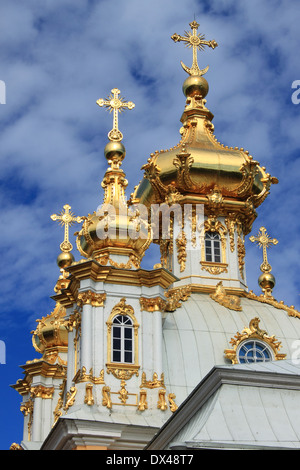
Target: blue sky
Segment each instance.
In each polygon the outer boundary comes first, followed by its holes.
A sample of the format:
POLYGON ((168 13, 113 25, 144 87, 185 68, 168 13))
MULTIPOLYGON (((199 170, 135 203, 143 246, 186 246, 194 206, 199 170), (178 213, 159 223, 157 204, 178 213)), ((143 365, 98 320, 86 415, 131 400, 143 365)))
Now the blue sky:
MULTIPOLYGON (((119 117, 127 153, 123 166, 129 181, 128 196, 142 177, 141 167, 155 150, 173 147, 179 140, 180 119, 185 103, 181 88, 186 75, 180 65, 180 60, 190 67, 192 60, 191 50, 169 39, 173 33, 183 34, 195 17, 207 39, 215 39, 220 46, 213 51, 209 49, 199 55, 199 67, 211 66, 206 76, 210 87, 206 105, 214 115, 215 135, 225 145, 243 147, 279 181, 261 207, 253 227, 254 235, 263 224, 270 235, 280 242, 269 251, 269 258, 277 283, 273 293, 276 298, 300 309, 298 264, 299 248, 300 106, 291 102, 293 80, 300 80, 299 48, 300 9, 296 2, 257 0, 221 0, 176 2, 171 0, 82 1, 64 0, 38 1, 2 0, 0 8, 0 79, 6 83, 6 104, 0 104, 1 244, 1 294, 0 339, 6 343, 6 364, 0 364, 0 449, 7 449, 12 442, 21 442, 23 418, 19 409, 21 397, 8 386, 23 376, 19 366, 38 356, 32 346, 30 333, 36 326, 35 320, 51 312, 54 304, 50 297, 59 274, 56 261, 64 231, 49 218, 68 202, 77 216, 94 212, 102 200, 101 181, 107 166, 103 151, 112 122, 112 116, 96 105, 96 99, 107 97, 113 87, 118 87, 125 98, 135 103, 135 109, 119 117)), ((260 294, 257 282, 262 255, 260 250, 247 241, 246 267, 249 288, 260 294)))

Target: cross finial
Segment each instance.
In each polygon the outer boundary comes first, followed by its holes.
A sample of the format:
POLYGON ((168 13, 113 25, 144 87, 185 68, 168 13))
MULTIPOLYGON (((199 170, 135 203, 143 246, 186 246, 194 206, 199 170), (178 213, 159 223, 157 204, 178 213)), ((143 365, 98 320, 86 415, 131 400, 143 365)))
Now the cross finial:
POLYGON ((179 35, 176 33, 171 36, 171 38, 174 42, 178 42, 182 41, 186 43, 186 47, 193 47, 193 60, 192 67, 190 68, 186 66, 181 62, 182 68, 190 75, 194 75, 201 76, 205 74, 208 70, 209 66, 204 69, 200 69, 198 65, 197 58, 197 50, 204 50, 204 46, 211 47, 213 49, 218 46, 217 42, 215 40, 207 41, 205 40, 205 36, 202 34, 197 34, 198 27, 200 26, 194 18, 194 21, 189 24, 192 30, 192 32, 185 31, 185 35, 183 36, 179 35))
POLYGON ((69 240, 69 227, 73 225, 75 222, 79 223, 83 220, 82 217, 78 217, 76 216, 70 211, 71 207, 71 206, 67 204, 63 206, 63 212, 62 210, 60 214, 55 214, 51 215, 51 219, 55 221, 59 221, 59 225, 64 225, 64 241, 60 244, 60 248, 62 252, 67 252, 72 251, 73 247, 69 240))
POLYGON ((107 100, 101 99, 97 100, 97 104, 101 107, 105 106, 105 107, 109 109, 109 112, 113 111, 113 128, 108 134, 109 140, 116 142, 123 140, 123 135, 118 128, 118 113, 124 111, 125 108, 129 109, 133 109, 136 105, 130 101, 126 102, 123 97, 119 97, 120 93, 121 93, 119 89, 115 88, 111 90, 111 94, 108 96, 107 100))
POLYGON ((272 269, 269 263, 268 264, 267 253, 267 248, 268 248, 272 245, 276 245, 278 242, 278 240, 274 238, 269 237, 269 236, 266 231, 266 227, 261 227, 257 236, 252 236, 249 238, 251 242, 253 242, 257 244, 260 248, 263 247, 263 262, 260 267, 261 271, 265 273, 269 273, 272 269))

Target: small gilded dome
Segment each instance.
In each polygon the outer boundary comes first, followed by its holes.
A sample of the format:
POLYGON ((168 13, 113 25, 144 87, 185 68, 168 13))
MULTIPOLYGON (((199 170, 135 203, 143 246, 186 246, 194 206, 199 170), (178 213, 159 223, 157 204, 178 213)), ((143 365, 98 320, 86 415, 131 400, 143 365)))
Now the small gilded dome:
POLYGON ((132 263, 135 267, 139 267, 142 258, 146 249, 148 248, 150 241, 147 224, 143 223, 139 216, 139 212, 128 207, 125 192, 128 182, 123 171, 120 167, 122 161, 125 156, 125 148, 121 142, 110 142, 105 146, 104 153, 110 165, 105 174, 102 182, 102 186, 104 190, 104 201, 97 211, 83 218, 84 222, 82 228, 77 235, 77 247, 82 256, 89 258, 94 258, 103 264, 107 263, 110 253, 121 254, 129 257, 130 261, 128 267, 132 263))
POLYGON ((38 324, 36 329, 32 333, 32 340, 35 350, 45 356, 50 349, 55 347, 60 348, 64 348, 68 346, 68 332, 66 327, 64 324, 64 318, 66 313, 64 307, 58 303, 57 303, 52 313, 41 319, 37 320, 38 324))
POLYGON ((96 259, 99 257, 105 259, 105 254, 108 249, 126 255, 130 253, 135 254, 138 262, 143 257, 145 249, 148 247, 148 231, 147 227, 137 227, 137 222, 126 213, 111 212, 112 206, 107 214, 102 216, 98 213, 89 214, 86 219, 80 231, 77 236, 77 247, 79 251, 84 257, 88 258, 92 257, 96 259))

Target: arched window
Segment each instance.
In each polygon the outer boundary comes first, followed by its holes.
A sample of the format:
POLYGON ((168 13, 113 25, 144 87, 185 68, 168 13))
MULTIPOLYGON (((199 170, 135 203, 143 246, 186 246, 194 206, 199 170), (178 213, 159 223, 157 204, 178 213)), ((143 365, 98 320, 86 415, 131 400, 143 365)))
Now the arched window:
POLYGON ((253 340, 249 340, 241 343, 238 348, 237 353, 238 362, 243 364, 243 363, 266 362, 272 360, 272 355, 270 349, 267 344, 261 341, 253 340))
POLYGON ((126 299, 122 298, 113 308, 106 322, 108 328, 107 333, 107 371, 113 373, 118 378, 130 377, 134 374, 138 374, 139 365, 138 342, 138 331, 139 325, 135 316, 133 307, 126 304, 126 299))
POLYGON ((125 363, 133 363, 134 359, 133 354, 134 354, 133 347, 133 323, 130 317, 123 315, 118 315, 113 318, 112 324, 112 362, 125 363))
POLYGON ((208 263, 209 262, 221 263, 221 244, 220 237, 219 233, 215 232, 206 232, 205 235, 205 259, 208 263))

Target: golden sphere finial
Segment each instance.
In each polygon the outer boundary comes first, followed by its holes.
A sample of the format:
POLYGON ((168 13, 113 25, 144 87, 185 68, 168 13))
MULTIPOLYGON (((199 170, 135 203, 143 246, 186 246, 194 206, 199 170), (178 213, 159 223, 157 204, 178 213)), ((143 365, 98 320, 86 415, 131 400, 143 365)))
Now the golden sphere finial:
POLYGON ((119 162, 123 161, 124 158, 126 153, 124 145, 119 141, 111 141, 106 144, 106 145, 104 149, 104 154, 107 160, 118 160, 119 162))
POLYGON ((207 81, 204 77, 196 75, 191 75, 184 81, 182 89, 183 89, 183 92, 186 97, 201 96, 202 100, 206 96, 209 90, 209 86, 207 81))
POLYGON ((61 268, 65 269, 65 268, 70 266, 75 260, 74 257, 71 252, 62 252, 58 255, 57 260, 57 265, 61 268))
POLYGON ((266 273, 261 274, 258 279, 258 283, 265 295, 266 296, 270 296, 272 295, 272 291, 275 285, 276 284, 274 275, 273 274, 269 272, 264 272, 266 273))

